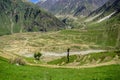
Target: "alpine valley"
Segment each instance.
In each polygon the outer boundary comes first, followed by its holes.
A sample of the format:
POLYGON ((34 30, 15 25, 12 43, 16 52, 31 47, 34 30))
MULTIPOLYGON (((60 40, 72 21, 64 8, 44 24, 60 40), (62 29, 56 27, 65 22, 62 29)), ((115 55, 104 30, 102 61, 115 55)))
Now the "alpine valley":
POLYGON ((0 80, 120 80, 120 23, 120 0, 4 0, 0 0, 0 80), (36 4, 35 1, 39 1, 36 4))

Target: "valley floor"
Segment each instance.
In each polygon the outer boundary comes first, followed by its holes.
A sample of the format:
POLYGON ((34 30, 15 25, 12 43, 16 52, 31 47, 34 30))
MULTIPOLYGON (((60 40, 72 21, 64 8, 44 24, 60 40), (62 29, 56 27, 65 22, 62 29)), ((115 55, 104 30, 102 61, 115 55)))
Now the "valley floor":
POLYGON ((0 61, 0 79, 3 80, 119 80, 120 72, 120 67, 119 62, 120 58, 119 51, 118 53, 114 52, 103 52, 110 48, 108 47, 110 46, 103 45, 104 43, 103 39, 99 37, 104 33, 100 30, 101 31, 97 31, 89 30, 91 31, 81 30, 63 30, 61 31, 56 32, 40 33, 36 32, 32 33, 17 33, 12 35, 8 35, 0 36, 0 45, 1 43, 0 50, 0 61), (9 63, 12 58, 19 59, 19 57, 24 60, 25 60, 27 65, 21 66, 16 61, 13 65, 9 63), (40 61, 35 61, 34 57, 33 56, 35 52, 39 52, 43 53, 41 58, 40 61), (70 58, 70 62, 66 64, 66 56, 65 58, 66 53, 65 53, 68 48, 70 48, 70 54, 71 52, 70 58), (11 59, 9 61, 3 58, 11 59), (94 53, 89 55, 88 53, 94 53))

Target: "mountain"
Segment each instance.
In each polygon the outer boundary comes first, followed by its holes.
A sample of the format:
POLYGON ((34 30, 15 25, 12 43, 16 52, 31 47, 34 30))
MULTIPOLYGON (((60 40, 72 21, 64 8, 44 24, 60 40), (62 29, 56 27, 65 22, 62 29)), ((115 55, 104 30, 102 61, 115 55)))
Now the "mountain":
MULTIPOLYGON (((94 29, 100 29, 105 30, 103 36, 103 42, 105 41, 106 44, 110 46, 114 46, 119 49, 120 49, 120 0, 109 0, 108 2, 103 5, 103 6, 98 9, 94 11, 86 18, 89 18, 85 21, 88 22, 92 23, 91 27, 93 28, 94 26, 94 29)), ((102 36, 101 37, 102 39, 102 36)))
POLYGON ((67 14, 71 14, 75 16, 81 15, 85 16, 89 14, 89 13, 103 5, 106 1, 109 1, 107 0, 47 0, 43 2, 43 1, 38 2, 37 5, 38 5, 49 11, 54 14, 59 14, 63 15, 67 14))
POLYGON ((53 5, 54 7, 54 4, 59 0, 44 0, 46 1, 43 0, 37 3, 38 4, 44 8, 46 9, 50 9, 53 5))
POLYGON ((110 0, 105 4, 103 6, 92 12, 89 15, 88 17, 95 17, 93 19, 90 20, 99 20, 98 22, 101 22, 113 16, 114 16, 120 12, 120 0, 110 0), (99 19, 100 19, 100 20, 99 19))
POLYGON ((36 5, 31 3, 26 0, 0 0, 0 35, 7 34, 9 34, 19 32, 25 32, 42 31, 50 31, 63 29, 65 28, 65 24, 58 20, 57 18, 41 9, 37 6, 36 5))

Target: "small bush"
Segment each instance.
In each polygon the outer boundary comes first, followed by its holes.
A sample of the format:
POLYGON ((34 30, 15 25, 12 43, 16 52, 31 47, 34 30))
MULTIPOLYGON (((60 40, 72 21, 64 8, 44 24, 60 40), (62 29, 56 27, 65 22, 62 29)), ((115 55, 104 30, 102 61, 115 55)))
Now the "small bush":
POLYGON ((16 64, 21 65, 25 65, 25 61, 21 58, 17 57, 18 58, 12 58, 8 61, 12 64, 16 64))
POLYGON ((113 51, 116 53, 120 53, 120 50, 115 50, 117 51, 113 51))
POLYGON ((34 58, 37 60, 39 60, 42 55, 40 52, 38 52, 34 54, 34 58))

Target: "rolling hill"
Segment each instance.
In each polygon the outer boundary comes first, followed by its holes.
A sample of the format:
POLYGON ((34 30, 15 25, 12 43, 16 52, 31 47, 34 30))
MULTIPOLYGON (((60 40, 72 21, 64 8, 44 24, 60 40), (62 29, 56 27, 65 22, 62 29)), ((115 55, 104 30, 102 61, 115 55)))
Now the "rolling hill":
POLYGON ((65 24, 63 23, 59 20, 57 18, 41 9, 37 6, 31 3, 24 0, 0 0, 0 35, 9 34, 10 34, 18 32, 29 32, 40 31, 44 32, 49 31, 53 31, 63 29, 65 28, 65 24))

